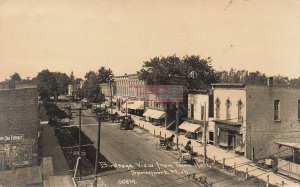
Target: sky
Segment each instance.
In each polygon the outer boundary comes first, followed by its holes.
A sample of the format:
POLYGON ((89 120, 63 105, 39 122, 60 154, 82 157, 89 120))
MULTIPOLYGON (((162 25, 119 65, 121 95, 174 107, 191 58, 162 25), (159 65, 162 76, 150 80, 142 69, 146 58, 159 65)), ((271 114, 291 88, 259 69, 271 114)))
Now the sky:
POLYGON ((176 54, 177 56, 194 55, 199 55, 203 58, 211 57, 213 67, 218 70, 228 70, 232 67, 236 69, 245 69, 249 71, 254 71, 258 70, 265 73, 269 76, 280 74, 292 78, 300 77, 300 0, 294 0, 155 0, 16 0, 0 0, 0 80, 7 78, 15 72, 19 73, 23 78, 36 76, 39 71, 46 69, 53 71, 60 71, 69 74, 73 71, 76 77, 84 77, 85 73, 91 70, 96 70, 103 66, 112 69, 115 75, 122 75, 126 73, 134 73, 142 67, 143 62, 157 56, 164 56, 176 54))

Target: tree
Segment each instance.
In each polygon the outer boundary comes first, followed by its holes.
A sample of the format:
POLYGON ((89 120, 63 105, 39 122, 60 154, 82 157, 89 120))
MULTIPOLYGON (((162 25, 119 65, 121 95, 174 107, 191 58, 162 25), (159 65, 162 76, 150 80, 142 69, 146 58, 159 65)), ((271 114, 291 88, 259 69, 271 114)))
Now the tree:
POLYGON ((65 73, 58 72, 54 72, 52 73, 56 80, 57 84, 57 88, 58 94, 66 94, 68 91, 68 85, 72 84, 71 83, 71 80, 69 76, 65 73))
POLYGON ((211 83, 217 82, 219 81, 219 77, 216 71, 212 68, 211 63, 211 58, 203 59, 199 56, 187 56, 180 58, 175 55, 171 56, 165 57, 156 57, 144 62, 142 69, 139 72, 139 78, 143 80, 148 82, 148 84, 184 84, 189 91, 197 89, 207 89, 211 83))
POLYGON ((300 88, 300 76, 299 78, 295 78, 290 80, 290 83, 291 87, 296 88, 300 88))
POLYGON ((273 80, 274 82, 274 86, 281 87, 288 87, 290 86, 290 82, 288 77, 285 77, 281 75, 276 75, 278 76, 274 76, 273 80))
POLYGON ((81 94, 85 97, 86 97, 89 102, 99 102, 100 100, 103 101, 103 95, 100 95, 100 89, 99 85, 103 83, 107 83, 108 81, 112 79, 113 75, 112 71, 109 69, 105 69, 105 67, 101 67, 97 72, 91 71, 87 73, 86 73, 85 77, 86 79, 83 85, 82 91, 79 91, 79 94, 81 94))
POLYGON ((36 78, 38 91, 40 96, 42 100, 46 101, 50 99, 50 97, 55 95, 55 91, 56 93, 58 90, 58 84, 56 79, 54 75, 47 69, 45 70, 41 70, 43 71, 39 72, 36 78))
POLYGON ((246 70, 238 70, 231 68, 230 71, 223 71, 219 72, 220 76, 220 81, 223 83, 241 83, 247 85, 266 85, 267 81, 267 78, 265 74, 258 71, 253 72, 249 72, 246 70))
POLYGON ((17 81, 21 81, 22 80, 20 75, 18 73, 14 73, 14 74, 10 76, 10 79, 15 82, 17 81))

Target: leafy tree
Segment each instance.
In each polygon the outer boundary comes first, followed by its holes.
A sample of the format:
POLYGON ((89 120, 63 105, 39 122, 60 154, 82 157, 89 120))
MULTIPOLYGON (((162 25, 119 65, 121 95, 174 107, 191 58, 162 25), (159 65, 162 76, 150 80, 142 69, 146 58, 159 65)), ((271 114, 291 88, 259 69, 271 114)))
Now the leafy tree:
POLYGON ((58 94, 66 94, 68 91, 68 85, 71 84, 71 80, 69 76, 65 73, 58 72, 54 72, 52 73, 55 78, 57 82, 58 89, 56 90, 58 90, 58 94))
POLYGON ((56 93, 58 90, 58 84, 56 79, 54 75, 47 69, 45 70, 41 70, 43 71, 39 72, 36 78, 38 91, 40 96, 42 100, 46 101, 50 99, 50 97, 55 95, 55 91, 56 93))
POLYGON ((300 76, 299 78, 295 78, 290 80, 290 83, 291 87, 296 88, 300 88, 300 76))
POLYGON ((18 73, 14 73, 14 74, 10 76, 10 79, 15 82, 17 81, 21 81, 22 80, 20 75, 18 73))
POLYGON ((82 91, 81 91, 78 93, 83 92, 81 94, 88 99, 89 102, 99 102, 100 100, 102 101, 104 100, 100 98, 104 98, 104 97, 100 95, 100 89, 99 85, 103 83, 107 83, 108 81, 112 79, 113 75, 112 71, 110 69, 106 69, 103 67, 102 66, 97 72, 91 71, 87 73, 86 73, 85 77, 86 79, 83 85, 82 91))
POLYGON ((246 85, 266 85, 267 81, 267 78, 265 74, 258 71, 254 72, 249 72, 246 70, 236 70, 232 68, 231 67, 230 71, 223 71, 219 72, 220 76, 220 79, 222 83, 242 83, 246 85))
POLYGON ((273 78, 274 82, 274 86, 283 87, 288 87, 290 86, 290 82, 288 77, 280 76, 282 75, 278 75, 273 77, 274 79, 273 78))
POLYGON ((187 56, 180 58, 175 55, 171 56, 165 57, 156 57, 144 62, 142 69, 139 72, 139 78, 143 80, 148 82, 148 84, 181 84, 186 86, 189 91, 196 89, 205 89, 209 87, 210 83, 219 81, 218 75, 211 65, 211 58, 203 59, 199 56, 187 56))

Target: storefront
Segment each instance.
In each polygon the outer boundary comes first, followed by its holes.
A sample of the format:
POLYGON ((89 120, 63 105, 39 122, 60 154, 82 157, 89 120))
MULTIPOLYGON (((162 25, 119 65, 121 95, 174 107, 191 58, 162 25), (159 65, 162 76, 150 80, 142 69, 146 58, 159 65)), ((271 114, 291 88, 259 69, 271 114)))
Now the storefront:
POLYGON ((165 114, 165 112, 163 111, 151 109, 147 109, 145 113, 142 115, 145 116, 147 121, 152 122, 152 123, 155 122, 159 123, 161 126, 164 122, 165 114))
POLYGON ((217 145, 222 148, 229 150, 235 150, 236 152, 243 153, 244 151, 243 135, 240 130, 241 126, 241 124, 227 121, 223 120, 217 120, 219 121, 215 121, 217 129, 217 145))
POLYGON ((126 112, 126 108, 128 112, 130 114, 141 116, 142 116, 144 111, 144 101, 133 101, 131 100, 126 102, 122 105, 122 110, 123 108, 126 112))
POLYGON ((186 121, 184 121, 179 127, 179 129, 184 130, 186 134, 186 137, 193 139, 197 139, 202 141, 202 134, 203 136, 202 129, 202 125, 193 123, 186 121))

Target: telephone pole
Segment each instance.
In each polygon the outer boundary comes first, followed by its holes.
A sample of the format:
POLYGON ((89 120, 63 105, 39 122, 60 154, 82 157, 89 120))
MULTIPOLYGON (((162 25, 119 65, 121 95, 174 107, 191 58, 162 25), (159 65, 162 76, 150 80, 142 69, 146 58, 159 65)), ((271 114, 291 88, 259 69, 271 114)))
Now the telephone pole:
POLYGON ((204 133, 203 131, 204 135, 203 133, 204 141, 204 164, 208 163, 207 162, 207 148, 206 150, 207 146, 206 133, 206 101, 204 104, 204 133))
POLYGON ((96 157, 95 163, 94 178, 94 187, 97 187, 97 178, 98 166, 100 150, 100 142, 101 126, 101 113, 98 113, 98 122, 97 137, 97 142, 96 157))
POLYGON ((179 101, 176 101, 176 144, 178 150, 178 133, 179 119, 179 101))
POLYGON ((81 120, 82 110, 80 107, 79 112, 79 158, 80 158, 78 163, 79 167, 79 180, 81 180, 81 173, 82 175, 81 171, 82 173, 81 166, 81 120))

